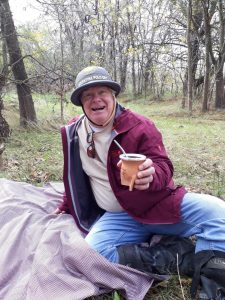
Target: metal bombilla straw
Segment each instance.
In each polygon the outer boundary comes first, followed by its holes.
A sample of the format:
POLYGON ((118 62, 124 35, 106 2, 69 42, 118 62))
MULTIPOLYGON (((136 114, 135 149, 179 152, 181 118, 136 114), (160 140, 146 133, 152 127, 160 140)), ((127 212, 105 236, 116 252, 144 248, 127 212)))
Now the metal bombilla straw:
POLYGON ((127 156, 127 154, 121 145, 115 140, 114 141, 117 146, 118 146, 125 156, 127 156))
MULTIPOLYGON (((134 182, 136 178, 136 175, 132 176, 132 179, 129 186, 129 191, 132 191, 133 190, 134 182)), ((115 143, 120 149, 125 156, 128 157, 127 153, 125 151, 121 145, 115 140, 114 141, 115 143)))

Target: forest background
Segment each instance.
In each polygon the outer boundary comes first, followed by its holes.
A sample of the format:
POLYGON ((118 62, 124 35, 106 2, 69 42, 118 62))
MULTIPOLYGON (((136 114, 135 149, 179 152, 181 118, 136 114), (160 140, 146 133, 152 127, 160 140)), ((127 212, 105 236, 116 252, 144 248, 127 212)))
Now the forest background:
MULTIPOLYGON (((185 184, 189 190, 211 193, 225 199, 225 103, 224 80, 225 44, 225 0, 114 0, 110 1, 102 0, 37 0, 29 1, 37 15, 29 21, 15 24, 12 10, 17 0, 0 0, 0 9, 1 33, 0 43, 0 176, 10 179, 29 182, 38 186, 48 181, 62 181, 62 156, 59 130, 61 125, 66 123, 72 117, 82 112, 71 104, 69 99, 77 73, 83 68, 89 65, 100 65, 108 69, 113 78, 121 84, 122 92, 118 100, 125 106, 147 116, 155 121, 163 133, 165 145, 175 165, 175 178, 178 184, 185 184)), ((145 299, 183 299, 179 284, 173 283, 165 284, 145 299)), ((184 286, 189 285, 189 281, 183 280, 184 286)), ((24 12, 29 8, 24 5, 24 12)))

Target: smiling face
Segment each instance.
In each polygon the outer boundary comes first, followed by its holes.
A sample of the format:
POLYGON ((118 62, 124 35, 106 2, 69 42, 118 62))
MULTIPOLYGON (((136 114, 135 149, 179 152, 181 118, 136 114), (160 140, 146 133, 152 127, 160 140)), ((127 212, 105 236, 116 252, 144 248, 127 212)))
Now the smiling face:
POLYGON ((91 122, 98 125, 104 125, 108 121, 111 116, 114 109, 115 102, 113 94, 111 89, 105 86, 94 86, 96 87, 91 87, 87 89, 82 93, 81 98, 81 102, 85 113, 91 122))

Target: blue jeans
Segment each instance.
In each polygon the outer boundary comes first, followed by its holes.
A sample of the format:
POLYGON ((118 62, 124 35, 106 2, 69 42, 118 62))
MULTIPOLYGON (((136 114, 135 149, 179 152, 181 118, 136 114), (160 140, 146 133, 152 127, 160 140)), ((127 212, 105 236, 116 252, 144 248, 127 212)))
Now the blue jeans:
POLYGON ((203 250, 217 250, 225 252, 225 202, 213 196, 209 195, 193 193, 186 193, 182 201, 181 208, 181 222, 174 224, 143 224, 135 220, 125 212, 115 213, 106 212, 94 225, 86 237, 86 240, 90 246, 110 261, 113 262, 118 262, 117 246, 125 244, 129 244, 140 243, 149 241, 151 236, 155 234, 170 235, 175 235, 183 237, 189 237, 194 235, 197 237, 196 252, 203 250))

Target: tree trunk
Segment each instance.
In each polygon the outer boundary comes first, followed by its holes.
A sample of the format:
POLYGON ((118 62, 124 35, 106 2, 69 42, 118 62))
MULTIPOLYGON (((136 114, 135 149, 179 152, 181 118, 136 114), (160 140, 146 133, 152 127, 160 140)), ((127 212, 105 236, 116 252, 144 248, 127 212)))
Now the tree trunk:
POLYGON ((225 101, 224 84, 224 80, 223 71, 225 59, 225 36, 224 38, 225 32, 225 25, 224 10, 223 5, 224 5, 222 0, 219 0, 219 7, 220 27, 220 48, 219 55, 217 60, 216 69, 215 80, 216 78, 216 93, 215 98, 216 96, 215 103, 215 107, 218 108, 225 108, 225 101))
POLYGON ((132 75, 132 85, 133 95, 135 96, 137 94, 136 85, 136 80, 135 63, 135 46, 134 35, 133 20, 131 20, 131 13, 129 11, 129 4, 127 0, 127 17, 129 30, 129 34, 131 43, 132 51, 131 65, 132 75))
POLYGON ((132 76, 133 92, 134 97, 137 93, 136 88, 136 80, 135 65, 135 52, 133 52, 132 57, 132 76))
MULTIPOLYGON (((2 44, 3 60, 3 64, 2 73, 0 73, 0 144, 1 145, 1 142, 5 140, 6 138, 10 136, 10 130, 9 126, 7 122, 3 116, 2 113, 4 106, 3 107, 2 92, 4 87, 6 83, 6 79, 8 74, 8 71, 7 56, 5 40, 4 36, 2 36, 2 44)), ((2 14, 0 15, 1 29, 1 33, 3 34, 3 23, 2 14)), ((0 156, 0 160, 2 160, 1 155, 4 150, 4 147, 2 146, 0 146, 0 156)), ((0 164, 1 166, 1 161, 0 164)), ((1 9, 0 11, 1 13, 1 9)))
MULTIPOLYGON (((2 73, 5 75, 8 75, 9 70, 8 69, 8 64, 7 49, 6 40, 4 35, 4 31, 3 14, 1 8, 0 9, 0 14, 1 30, 1 34, 2 50, 2 55, 3 69, 2 73)), ((2 86, 1 87, 2 89, 2 86)))
POLYGON ((208 109, 208 99, 209 93, 210 75, 210 66, 209 53, 206 46, 205 61, 205 71, 204 84, 203 97, 202 108, 202 112, 206 112, 208 109))
POLYGON ((210 76, 210 45, 211 39, 210 30, 209 9, 204 0, 202 0, 202 4, 204 13, 204 17, 205 37, 205 67, 204 86, 203 97, 202 108, 202 112, 206 112, 208 109, 208 98, 209 94, 210 76))
POLYGON ((185 72, 184 79, 182 82, 182 88, 183 94, 181 106, 183 110, 186 106, 186 102, 188 91, 188 69, 187 67, 185 72))
MULTIPOLYGON (((121 92, 124 92, 125 91, 127 75, 128 56, 129 55, 123 55, 122 51, 122 47, 119 47, 121 51, 120 52, 120 68, 119 66, 120 72, 120 78, 121 92)), ((126 48, 126 52, 129 47, 129 41, 128 44, 126 48)))
POLYGON ((61 117, 61 121, 64 122, 64 109, 65 93, 65 89, 64 72, 64 46, 62 34, 63 30, 62 20, 61 20, 59 11, 57 8, 57 15, 59 24, 59 28, 60 46, 61 63, 60 66, 60 80, 59 84, 60 88, 60 105, 61 117))
POLYGON ((192 63, 193 59, 192 58, 193 54, 192 50, 191 31, 191 27, 192 21, 191 23, 192 15, 192 0, 189 0, 188 3, 188 17, 187 21, 188 25, 187 34, 188 54, 188 106, 190 114, 192 111, 193 93, 193 78, 192 67, 192 63))
POLYGON ((144 74, 143 73, 144 77, 144 87, 145 99, 150 89, 149 88, 149 81, 150 73, 153 68, 152 63, 151 51, 149 49, 147 57, 147 61, 145 65, 144 74))
POLYGON ((1 0, 1 4, 0 6, 2 13, 3 17, 4 29, 4 33, 7 45, 10 61, 10 65, 11 65, 16 84, 18 97, 19 101, 20 117, 20 125, 26 127, 29 123, 36 122, 36 115, 33 101, 30 87, 28 81, 28 79, 23 60, 14 24, 8 0, 1 0))
POLYGON ((113 78, 116 82, 117 80, 117 74, 116 59, 116 48, 115 33, 115 25, 113 21, 112 26, 112 57, 113 73, 113 78))
MULTIPOLYGON (((186 11, 182 10, 184 15, 187 20, 187 35, 188 57, 188 65, 185 71, 184 78, 182 81, 183 87, 182 108, 186 108, 186 104, 188 104, 190 112, 192 109, 193 95, 196 95, 196 88, 195 84, 196 80, 196 73, 198 65, 200 58, 200 50, 199 52, 200 44, 199 34, 202 24, 203 14, 199 5, 199 0, 189 0, 188 5, 186 11), (188 98, 188 103, 186 102, 188 98)), ((181 1, 180 6, 182 7, 181 1)))
POLYGON ((225 108, 224 93, 224 85, 223 70, 221 67, 218 73, 217 71, 215 78, 216 82, 216 86, 215 103, 215 107, 218 108, 225 108))

